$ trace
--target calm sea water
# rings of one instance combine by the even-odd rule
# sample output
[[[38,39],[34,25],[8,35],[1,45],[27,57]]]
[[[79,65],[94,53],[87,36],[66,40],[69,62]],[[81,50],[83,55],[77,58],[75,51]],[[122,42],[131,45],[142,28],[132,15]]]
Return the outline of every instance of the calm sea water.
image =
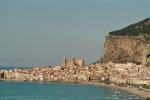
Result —
[[[142,100],[144,99],[135,95],[113,89],[101,87],[95,86],[72,84],[54,83],[45,83],[27,82],[8,82],[0,81],[0,100]]]

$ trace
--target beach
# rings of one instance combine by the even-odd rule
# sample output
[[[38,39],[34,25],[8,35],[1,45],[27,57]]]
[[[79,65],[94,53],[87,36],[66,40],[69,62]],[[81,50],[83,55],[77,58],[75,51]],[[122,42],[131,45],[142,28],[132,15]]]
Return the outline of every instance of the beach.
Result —
[[[134,94],[138,96],[140,96],[146,98],[150,98],[150,92],[142,90],[138,89],[140,88],[132,87],[128,86],[126,87],[115,85],[108,85],[104,83],[97,83],[89,82],[85,82],[80,84],[89,85],[101,86],[104,87],[113,88],[117,90],[120,90]]]

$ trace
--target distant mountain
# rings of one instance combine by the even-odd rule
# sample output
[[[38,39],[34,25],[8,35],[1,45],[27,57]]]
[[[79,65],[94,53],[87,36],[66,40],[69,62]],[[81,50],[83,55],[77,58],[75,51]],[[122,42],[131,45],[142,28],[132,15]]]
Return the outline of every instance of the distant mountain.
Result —
[[[133,24],[130,25],[122,29],[110,32],[109,35],[114,36],[133,36],[146,35],[150,35],[150,18],[146,18],[148,19],[145,19],[137,23]]]
[[[11,70],[16,68],[12,66],[0,66],[0,70]]]
[[[27,67],[23,67],[11,66],[0,66],[0,70],[7,70],[20,69],[30,69],[33,68],[29,66]]]

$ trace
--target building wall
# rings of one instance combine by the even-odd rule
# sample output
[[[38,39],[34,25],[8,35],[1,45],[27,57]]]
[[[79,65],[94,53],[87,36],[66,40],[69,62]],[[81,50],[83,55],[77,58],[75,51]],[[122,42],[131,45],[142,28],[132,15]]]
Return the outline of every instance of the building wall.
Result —
[[[64,57],[62,66],[68,67],[73,66],[84,66],[85,64],[84,60],[82,59],[80,59],[72,58],[69,62],[66,57],[65,59]]]

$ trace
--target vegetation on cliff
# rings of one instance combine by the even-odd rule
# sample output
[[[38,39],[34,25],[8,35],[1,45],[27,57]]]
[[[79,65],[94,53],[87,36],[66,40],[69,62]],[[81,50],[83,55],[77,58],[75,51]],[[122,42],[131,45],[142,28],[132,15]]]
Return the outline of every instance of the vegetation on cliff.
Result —
[[[146,18],[148,19],[145,19],[137,23],[133,24],[130,25],[122,29],[110,32],[109,35],[116,36],[133,36],[146,35],[150,35],[150,18]]]

